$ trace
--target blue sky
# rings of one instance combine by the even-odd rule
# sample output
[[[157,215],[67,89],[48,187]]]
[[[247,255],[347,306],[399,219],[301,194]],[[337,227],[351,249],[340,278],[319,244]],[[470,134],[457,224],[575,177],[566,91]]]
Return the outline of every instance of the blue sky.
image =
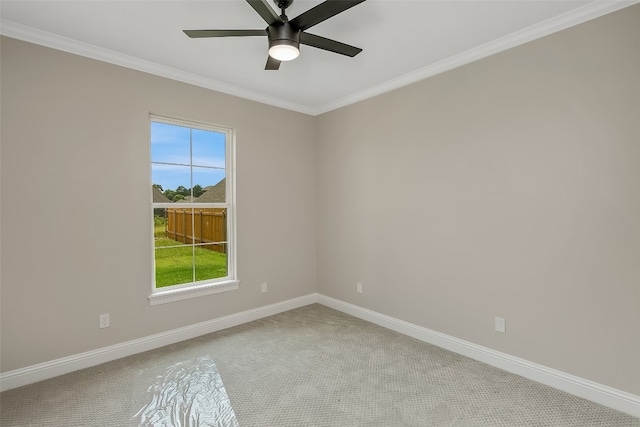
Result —
[[[151,122],[151,143],[152,183],[161,185],[164,190],[170,189],[174,190],[179,186],[190,188],[198,184],[204,187],[216,184],[225,177],[225,134],[217,132],[190,128],[157,122]]]

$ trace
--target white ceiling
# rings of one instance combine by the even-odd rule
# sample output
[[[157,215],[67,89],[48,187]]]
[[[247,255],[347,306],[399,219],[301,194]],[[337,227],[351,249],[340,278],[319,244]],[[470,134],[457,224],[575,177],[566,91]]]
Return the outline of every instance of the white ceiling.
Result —
[[[315,115],[385,92],[633,4],[638,1],[501,0],[497,1],[473,0],[369,0],[311,28],[307,31],[362,48],[363,52],[352,58],[301,45],[300,58],[282,64],[279,71],[264,71],[268,48],[266,37],[189,39],[182,29],[263,29],[267,25],[252,8],[243,0],[156,1],[152,0],[122,1],[69,0],[19,1],[1,0],[1,34],[71,52],[300,112]],[[318,4],[320,0],[295,0],[286,15],[292,18]]]

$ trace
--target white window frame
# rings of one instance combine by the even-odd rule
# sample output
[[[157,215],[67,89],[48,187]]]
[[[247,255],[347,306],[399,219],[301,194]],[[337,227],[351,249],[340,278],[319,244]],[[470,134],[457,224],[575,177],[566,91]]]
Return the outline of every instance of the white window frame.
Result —
[[[235,190],[235,134],[234,129],[217,125],[150,114],[149,119],[149,132],[151,132],[151,122],[157,122],[225,134],[225,153],[226,203],[181,203],[180,207],[207,208],[226,208],[227,216],[227,276],[220,278],[182,284],[161,288],[155,288],[155,247],[153,235],[153,221],[151,221],[152,273],[151,293],[148,297],[151,305],[156,305],[239,289],[239,283],[237,276],[236,219]],[[176,207],[176,203],[153,203],[152,185],[148,185],[151,191],[150,218],[153,218],[153,210],[157,208],[165,208]],[[152,183],[151,143],[149,143],[150,184]],[[151,133],[149,133],[149,142],[151,139]]]

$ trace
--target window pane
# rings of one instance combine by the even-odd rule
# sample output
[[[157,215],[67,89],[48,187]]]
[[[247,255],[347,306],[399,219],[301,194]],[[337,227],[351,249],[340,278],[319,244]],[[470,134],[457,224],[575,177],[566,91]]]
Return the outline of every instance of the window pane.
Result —
[[[194,201],[200,203],[222,203],[226,202],[226,190],[225,169],[217,169],[194,167],[193,170],[193,182],[201,187],[204,192]]]
[[[202,208],[194,210],[194,227],[196,231],[195,238],[196,243],[205,243],[205,245],[198,245],[195,250],[195,262],[196,280],[200,281],[223,277],[227,277],[227,255],[226,235],[227,227],[226,218],[227,210],[223,208]]]
[[[220,168],[224,168],[226,163],[225,148],[226,135],[223,133],[194,129],[192,131],[192,164],[195,166],[206,166]]]
[[[226,244],[222,243],[223,244],[215,244],[199,246],[195,246],[195,268],[196,280],[199,281],[208,280],[227,276],[227,263]]]
[[[188,166],[179,166],[159,164],[152,164],[152,184],[162,189],[162,195],[167,198],[158,202],[172,202],[182,200],[191,201],[191,168]],[[159,196],[154,191],[154,199]]]
[[[192,223],[192,208],[177,208],[154,209],[154,245],[156,248],[161,247],[184,245],[189,245],[193,243]]]
[[[195,243],[210,243],[227,242],[227,235],[226,209],[222,208],[196,208],[194,213]]]
[[[162,208],[158,208],[153,210],[154,236],[154,241],[155,246],[170,246],[167,244],[163,244],[163,242],[157,242],[167,238],[167,226],[168,224],[167,209]]]
[[[156,122],[151,122],[151,162],[173,163],[189,165],[191,156],[190,149],[190,128],[179,126]]]
[[[189,245],[175,248],[159,247],[155,248],[156,288],[193,282],[193,246]]]
[[[155,247],[164,246],[189,245],[194,243],[193,222],[192,224],[193,208],[181,208],[177,206],[174,208],[167,208],[164,214],[166,223],[164,235],[155,238]],[[154,220],[154,224],[161,221],[156,217]],[[160,230],[156,229],[155,235]]]

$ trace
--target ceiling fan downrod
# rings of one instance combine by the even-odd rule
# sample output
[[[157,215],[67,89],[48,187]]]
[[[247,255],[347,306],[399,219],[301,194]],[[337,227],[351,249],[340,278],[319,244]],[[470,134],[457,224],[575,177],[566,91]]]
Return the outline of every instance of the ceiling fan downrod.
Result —
[[[282,10],[288,8],[293,2],[293,0],[273,0],[277,7]]]
[[[274,2],[279,10],[281,11],[281,16],[284,20],[288,20],[286,16],[285,10],[289,7],[290,7],[293,2],[293,0],[274,0]]]

